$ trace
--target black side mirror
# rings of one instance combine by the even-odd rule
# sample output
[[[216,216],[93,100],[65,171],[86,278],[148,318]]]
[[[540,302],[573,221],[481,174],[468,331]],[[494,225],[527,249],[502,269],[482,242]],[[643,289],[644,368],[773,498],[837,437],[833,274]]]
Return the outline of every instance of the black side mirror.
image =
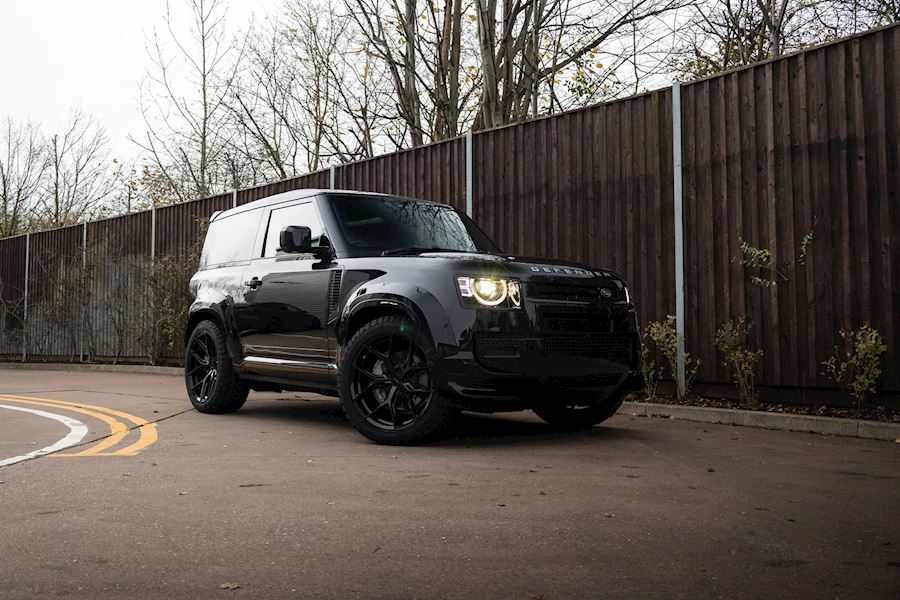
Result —
[[[315,251],[311,244],[311,231],[309,227],[303,226],[286,226],[280,233],[280,248],[282,252],[289,253],[306,253]]]

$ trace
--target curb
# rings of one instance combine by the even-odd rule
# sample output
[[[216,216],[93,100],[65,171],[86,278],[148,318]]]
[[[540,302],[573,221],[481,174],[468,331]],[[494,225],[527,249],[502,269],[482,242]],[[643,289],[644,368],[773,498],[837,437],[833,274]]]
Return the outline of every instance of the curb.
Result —
[[[20,363],[0,362],[0,370],[60,371],[73,372],[100,372],[146,374],[171,376],[175,375],[179,376],[183,374],[183,369],[176,367],[155,366],[147,365],[128,365],[64,363]]]
[[[666,417],[691,421],[781,430],[813,433],[889,441],[900,439],[900,424],[865,420],[780,413],[746,410],[674,405],[629,401],[624,401],[619,413],[642,416]]]

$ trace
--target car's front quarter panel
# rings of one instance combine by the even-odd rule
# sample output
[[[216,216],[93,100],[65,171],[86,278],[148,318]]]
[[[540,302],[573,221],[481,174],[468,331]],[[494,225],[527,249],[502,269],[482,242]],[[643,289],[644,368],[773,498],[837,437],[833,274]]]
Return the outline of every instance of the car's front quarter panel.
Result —
[[[634,307],[626,298],[624,281],[606,271],[589,269],[563,270],[547,265],[444,255],[436,256],[345,259],[344,302],[337,335],[339,344],[346,343],[348,326],[359,312],[373,307],[404,312],[419,326],[426,327],[434,342],[435,378],[438,388],[468,408],[492,410],[523,407],[522,399],[532,393],[554,389],[592,389],[605,394],[627,384],[637,374],[639,358],[639,335]],[[471,308],[462,302],[457,282],[459,276],[514,278],[522,283],[521,308]],[[607,300],[596,292],[604,287],[612,291]]]

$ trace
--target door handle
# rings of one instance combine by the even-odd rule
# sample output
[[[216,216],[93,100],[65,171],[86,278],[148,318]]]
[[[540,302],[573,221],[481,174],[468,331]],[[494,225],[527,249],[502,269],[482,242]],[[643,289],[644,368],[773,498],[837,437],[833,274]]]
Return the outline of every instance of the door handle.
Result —
[[[263,284],[263,281],[258,278],[258,277],[254,277],[250,280],[245,282],[245,285],[251,288],[251,289],[255,289]]]

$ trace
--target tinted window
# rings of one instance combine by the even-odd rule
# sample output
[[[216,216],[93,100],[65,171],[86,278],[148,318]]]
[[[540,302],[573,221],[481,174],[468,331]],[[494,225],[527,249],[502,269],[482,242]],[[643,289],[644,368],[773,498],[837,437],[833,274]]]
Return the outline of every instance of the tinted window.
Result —
[[[252,255],[252,249],[256,238],[257,230],[261,214],[261,210],[250,210],[214,220],[210,224],[201,256],[201,268],[235,262],[249,260]]]
[[[280,249],[280,233],[286,226],[304,226],[309,227],[311,231],[312,245],[316,247],[322,245],[323,228],[315,207],[313,203],[308,202],[277,209],[271,211],[267,230],[263,256],[268,257],[278,256],[284,254]]]
[[[454,251],[500,253],[495,244],[468,218],[449,207],[410,199],[374,196],[336,196],[329,197],[340,227],[345,239],[354,250],[375,255],[390,250],[413,247],[441,249]]]

